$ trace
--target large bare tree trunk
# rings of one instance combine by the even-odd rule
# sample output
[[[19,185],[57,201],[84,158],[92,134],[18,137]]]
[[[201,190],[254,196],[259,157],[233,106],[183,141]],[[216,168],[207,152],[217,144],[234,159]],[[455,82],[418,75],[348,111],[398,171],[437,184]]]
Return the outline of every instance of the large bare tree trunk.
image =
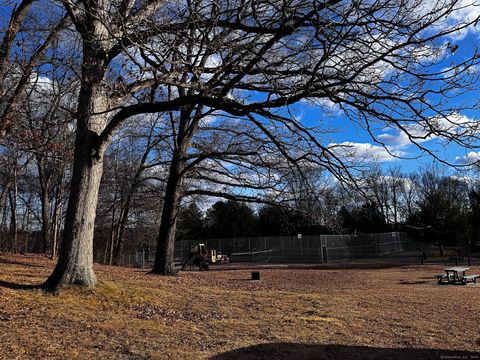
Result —
[[[164,201],[160,227],[157,242],[157,248],[154,266],[151,273],[165,275],[175,275],[177,272],[174,265],[174,247],[177,219],[180,207],[181,198],[182,176],[180,175],[183,170],[183,162],[180,158],[181,154],[176,154],[173,158],[170,168],[169,178],[168,178]]]
[[[84,58],[88,62],[83,64],[82,75],[82,86],[79,97],[77,127],[72,178],[70,188],[70,195],[66,215],[65,224],[58,262],[53,272],[44,284],[45,289],[54,291],[67,285],[75,284],[85,286],[94,286],[96,282],[96,277],[93,270],[93,238],[99,187],[103,169],[104,148],[97,151],[98,134],[105,128],[106,118],[104,112],[107,107],[107,99],[101,84],[105,71],[106,65],[101,53],[95,52],[95,50],[84,47]]]
[[[92,159],[90,155],[84,153],[75,157],[70,196],[67,210],[62,242],[59,254],[59,260],[55,269],[44,285],[49,289],[54,290],[65,285],[75,284],[93,287],[96,283],[96,279],[93,269],[93,236],[96,208],[103,163],[102,159]]]
[[[174,265],[174,247],[176,230],[178,213],[179,213],[183,190],[184,172],[186,165],[186,160],[187,148],[193,133],[188,130],[191,110],[183,109],[180,116],[180,124],[175,146],[169,171],[163,206],[161,221],[157,243],[157,248],[154,266],[151,273],[166,275],[175,275],[177,272]]]

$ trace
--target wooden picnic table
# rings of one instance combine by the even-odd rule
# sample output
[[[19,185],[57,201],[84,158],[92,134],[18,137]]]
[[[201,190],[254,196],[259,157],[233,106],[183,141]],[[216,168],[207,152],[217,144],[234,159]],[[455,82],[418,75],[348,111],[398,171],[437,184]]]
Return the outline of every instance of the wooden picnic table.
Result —
[[[439,284],[446,284],[444,283],[453,284],[466,284],[470,281],[476,283],[478,278],[480,278],[480,275],[476,274],[472,274],[467,276],[466,273],[470,268],[468,267],[460,267],[456,267],[446,268],[444,270],[446,274],[442,274],[436,275]]]
[[[464,282],[463,281],[464,276],[465,278],[466,272],[471,268],[467,267],[451,267],[449,268],[445,268],[444,270],[446,273],[447,281],[450,283]]]

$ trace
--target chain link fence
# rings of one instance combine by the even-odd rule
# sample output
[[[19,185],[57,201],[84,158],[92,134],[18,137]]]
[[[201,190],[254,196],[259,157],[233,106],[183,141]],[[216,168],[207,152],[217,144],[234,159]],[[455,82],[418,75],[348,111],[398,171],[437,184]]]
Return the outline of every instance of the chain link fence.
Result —
[[[205,243],[208,249],[214,249],[230,257],[231,262],[303,263],[322,263],[335,261],[378,257],[407,250],[409,244],[405,233],[397,232],[392,233],[349,235],[301,235],[237,238],[224,238],[200,240],[180,240],[175,243],[175,257],[180,261],[189,255],[191,246],[200,243]]]

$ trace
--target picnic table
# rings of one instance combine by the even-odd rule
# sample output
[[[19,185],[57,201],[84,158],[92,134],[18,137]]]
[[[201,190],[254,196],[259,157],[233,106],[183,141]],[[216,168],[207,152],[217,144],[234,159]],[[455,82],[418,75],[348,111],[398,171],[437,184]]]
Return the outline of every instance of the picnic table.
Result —
[[[459,267],[455,267],[445,268],[444,270],[446,274],[441,274],[437,275],[438,283],[443,283],[445,282],[450,284],[454,284],[459,283],[466,284],[468,280],[475,282],[479,275],[476,274],[467,276],[466,273],[470,268],[468,267]]]

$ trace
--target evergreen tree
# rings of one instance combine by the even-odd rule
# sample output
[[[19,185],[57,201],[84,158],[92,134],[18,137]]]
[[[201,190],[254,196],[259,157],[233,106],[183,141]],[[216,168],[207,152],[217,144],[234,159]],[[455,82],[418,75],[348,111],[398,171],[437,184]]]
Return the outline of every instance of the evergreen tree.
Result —
[[[258,219],[253,210],[249,206],[244,203],[229,200],[228,202],[217,201],[207,212],[206,220],[207,226],[207,233],[210,238],[224,238],[241,237],[258,236]]]

